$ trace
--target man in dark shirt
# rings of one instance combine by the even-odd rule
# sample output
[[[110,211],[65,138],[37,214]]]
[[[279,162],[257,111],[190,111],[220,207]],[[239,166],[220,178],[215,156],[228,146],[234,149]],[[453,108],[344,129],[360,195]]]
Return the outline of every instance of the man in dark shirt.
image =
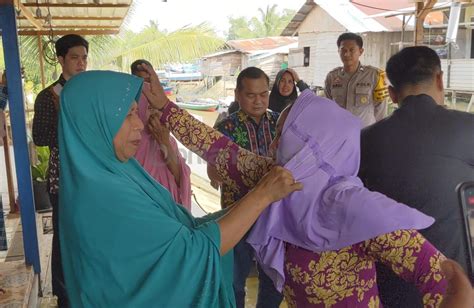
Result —
[[[419,231],[446,256],[459,262],[465,270],[468,256],[464,241],[463,222],[456,194],[457,184],[474,179],[474,114],[445,109],[444,103],[443,73],[438,55],[431,48],[418,46],[404,49],[388,61],[386,71],[391,84],[388,90],[393,102],[399,104],[399,108],[389,117],[363,130],[361,138],[361,161],[360,176],[369,189],[380,192],[400,202],[407,204],[436,219],[435,223],[427,229]],[[378,265],[377,269],[380,294],[384,307],[422,307],[422,300],[416,289],[399,279],[386,268]]]
[[[77,35],[71,34],[61,37],[55,44],[56,53],[59,62],[62,68],[62,73],[58,80],[40,92],[36,98],[34,108],[35,112],[33,122],[33,141],[38,146],[48,146],[50,150],[50,154],[48,174],[48,188],[50,200],[53,207],[53,228],[54,232],[53,237],[52,260],[52,280],[53,294],[58,297],[58,307],[68,307],[68,303],[61,263],[59,240],[59,224],[58,226],[59,208],[58,206],[59,200],[58,194],[59,190],[59,154],[57,137],[58,121],[59,99],[61,91],[66,82],[73,76],[86,70],[87,66],[88,47],[88,43],[85,39]]]

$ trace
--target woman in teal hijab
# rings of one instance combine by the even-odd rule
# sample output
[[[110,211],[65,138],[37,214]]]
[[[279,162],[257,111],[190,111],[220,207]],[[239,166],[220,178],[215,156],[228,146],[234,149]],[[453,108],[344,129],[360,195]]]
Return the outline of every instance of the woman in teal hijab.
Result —
[[[175,204],[169,192],[147,174],[133,157],[138,146],[143,125],[138,116],[136,101],[141,93],[142,79],[126,74],[102,71],[91,71],[82,73],[70,79],[61,94],[59,138],[61,172],[60,177],[60,210],[61,245],[66,286],[72,307],[235,307],[232,289],[232,254],[227,253],[248,230],[261,212],[271,203],[300,188],[289,172],[282,168],[273,169],[254,189],[226,213],[222,212],[196,220],[182,207]]]

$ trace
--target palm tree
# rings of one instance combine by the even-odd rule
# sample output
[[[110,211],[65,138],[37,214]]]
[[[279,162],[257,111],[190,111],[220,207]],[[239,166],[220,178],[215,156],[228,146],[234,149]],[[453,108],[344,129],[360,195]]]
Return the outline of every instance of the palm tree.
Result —
[[[41,69],[39,63],[39,54],[38,37],[34,36],[19,36],[19,43],[21,64],[25,72],[26,80],[33,82],[33,92],[37,93],[42,89],[41,82]],[[116,44],[116,39],[112,36],[91,36],[86,38],[89,42],[89,68],[100,69],[104,59],[110,58],[109,54]],[[61,69],[55,54],[54,42],[58,37],[42,36],[40,37],[44,55],[43,59],[44,63],[44,73],[46,86],[56,80],[59,76]]]
[[[272,36],[278,36],[288,24],[295,14],[295,11],[286,9],[279,13],[276,4],[272,5],[273,6],[268,5],[265,10],[261,8],[258,9],[259,17],[254,17],[248,20],[245,17],[229,18],[230,28],[229,27],[228,39],[232,40],[233,39],[258,38]]]
[[[215,51],[224,46],[224,40],[220,39],[207,24],[202,24],[192,27],[186,27],[170,33],[160,30],[155,22],[151,22],[148,26],[138,34],[129,31],[113,36],[89,36],[85,38],[89,41],[89,69],[108,69],[128,72],[130,63],[139,58],[145,58],[158,67],[166,63],[192,61],[198,59],[204,55]],[[33,92],[37,93],[42,89],[40,72],[38,38],[34,36],[19,36],[21,63],[25,70],[26,79],[33,83]],[[54,40],[47,36],[42,36],[41,40],[45,58],[44,65],[46,84],[49,84],[59,77],[61,70],[56,58],[54,48]],[[3,48],[0,48],[0,60],[3,59]]]
[[[146,59],[158,67],[167,63],[192,61],[198,59],[204,55],[217,51],[224,46],[224,40],[219,38],[209,26],[205,23],[192,27],[188,26],[173,32],[159,31],[157,23],[151,22],[144,30],[137,35],[130,32],[126,32],[123,37],[124,45],[120,51],[114,55],[114,62],[118,69],[128,72],[130,64],[135,60],[141,58]]]

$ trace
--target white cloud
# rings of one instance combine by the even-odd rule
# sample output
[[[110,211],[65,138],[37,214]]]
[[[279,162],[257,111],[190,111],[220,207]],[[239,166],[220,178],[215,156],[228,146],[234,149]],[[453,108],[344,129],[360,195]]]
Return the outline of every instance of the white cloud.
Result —
[[[166,29],[169,31],[173,31],[187,25],[196,25],[206,21],[221,34],[227,31],[229,27],[228,20],[228,16],[244,16],[249,17],[258,16],[258,8],[265,9],[267,5],[277,4],[279,12],[284,8],[297,10],[304,4],[305,0],[201,0],[168,0],[165,3],[160,0],[135,0],[135,10],[129,21],[127,28],[133,31],[138,32],[152,20],[159,24],[160,29]]]

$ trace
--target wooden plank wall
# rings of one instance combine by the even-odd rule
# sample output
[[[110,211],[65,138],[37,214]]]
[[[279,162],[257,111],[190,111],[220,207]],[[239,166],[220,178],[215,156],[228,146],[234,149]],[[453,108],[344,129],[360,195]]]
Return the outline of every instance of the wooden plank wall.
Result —
[[[443,75],[445,87],[449,89],[453,89],[459,91],[463,90],[468,91],[474,91],[474,59],[455,59],[451,60],[450,76],[450,80],[448,85],[448,60],[442,59],[441,61],[442,65]]]

